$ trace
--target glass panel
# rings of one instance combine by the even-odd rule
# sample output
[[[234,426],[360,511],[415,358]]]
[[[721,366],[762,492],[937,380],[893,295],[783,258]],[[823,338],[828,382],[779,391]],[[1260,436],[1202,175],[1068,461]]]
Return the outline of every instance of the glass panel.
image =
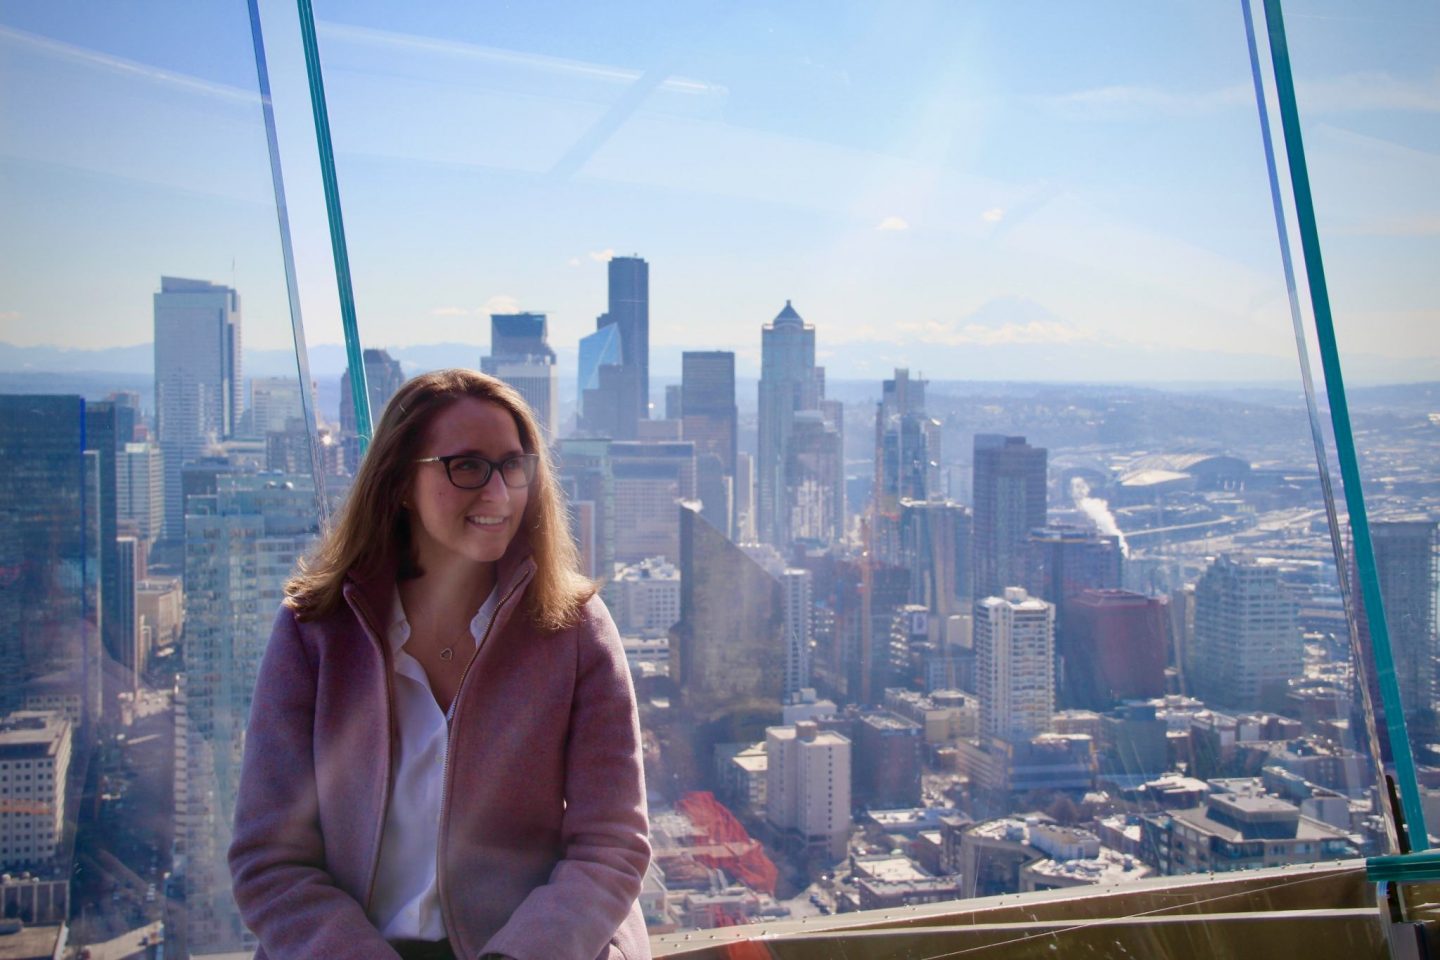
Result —
[[[1328,290],[1345,377],[1378,577],[1411,750],[1415,755],[1427,823],[1432,832],[1437,781],[1436,732],[1436,528],[1440,521],[1433,478],[1440,464],[1440,434],[1436,434],[1434,381],[1440,369],[1440,346],[1434,323],[1440,284],[1428,268],[1437,251],[1435,153],[1440,131],[1433,94],[1433,44],[1440,39],[1440,18],[1431,11],[1341,10],[1319,5],[1287,14],[1287,32]],[[1370,646],[1370,625],[1359,603],[1362,644]]]
[[[321,2],[317,16],[373,417],[409,374],[475,365],[518,386],[552,437],[581,554],[621,629],[640,705],[655,855],[639,899],[652,933],[965,900],[979,896],[1348,858],[1385,845],[1294,352],[1238,7],[1125,5],[1046,12],[999,4],[877,10],[863,4],[699,9],[666,5],[399,8]],[[5,904],[77,946],[163,935],[173,956],[247,949],[224,866],[245,717],[279,590],[319,524],[307,451],[318,440],[328,492],[340,496],[359,461],[298,30],[289,4],[261,4],[319,422],[304,419],[246,11],[9,4],[0,11],[0,89],[5,91],[0,257],[0,631]],[[1376,518],[1433,510],[1433,318],[1431,199],[1434,18],[1307,5],[1290,12],[1292,45],[1338,324]],[[1376,528],[1408,689],[1434,675],[1434,518]],[[1431,775],[1429,704],[1411,718],[1427,788]]]
[[[234,907],[226,864],[239,752],[259,659],[286,579],[319,525],[308,452],[316,427],[304,415],[246,5],[5,4],[0,10],[0,86],[4,99],[0,162],[0,480],[1,603],[0,864],[5,916],[22,918],[37,956],[54,953],[58,939],[118,957],[163,940],[173,957],[239,950],[253,944]]]
[[[1081,7],[1046,15],[1002,4],[877,11],[860,4],[710,11],[635,3],[618,8],[403,12],[319,3],[319,36],[364,335],[420,367],[480,363],[520,387],[553,429],[581,552],[625,636],[642,711],[655,855],[641,899],[653,932],[1353,856],[1383,850],[1386,837],[1355,691],[1345,621],[1297,368],[1239,7]]]

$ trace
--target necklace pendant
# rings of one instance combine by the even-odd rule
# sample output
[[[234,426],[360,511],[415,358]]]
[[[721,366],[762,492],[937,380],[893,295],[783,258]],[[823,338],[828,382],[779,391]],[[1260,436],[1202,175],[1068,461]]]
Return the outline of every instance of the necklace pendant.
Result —
[[[444,661],[449,661],[453,659],[453,648],[449,647],[445,647],[440,652],[440,658]]]

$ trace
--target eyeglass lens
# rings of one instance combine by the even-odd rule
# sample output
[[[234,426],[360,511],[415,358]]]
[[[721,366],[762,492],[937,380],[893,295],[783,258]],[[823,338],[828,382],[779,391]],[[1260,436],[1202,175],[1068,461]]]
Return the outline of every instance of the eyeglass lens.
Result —
[[[536,461],[535,455],[523,455],[497,463],[479,457],[463,456],[448,460],[446,464],[449,477],[453,484],[464,489],[475,489],[485,486],[490,480],[493,471],[497,466],[501,472],[501,478],[507,487],[518,488],[529,485],[533,479]]]

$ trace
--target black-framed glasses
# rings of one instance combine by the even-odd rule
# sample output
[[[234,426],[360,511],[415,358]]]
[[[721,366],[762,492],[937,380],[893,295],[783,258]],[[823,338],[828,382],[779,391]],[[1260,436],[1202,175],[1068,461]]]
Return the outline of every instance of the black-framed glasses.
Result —
[[[527,487],[533,482],[539,460],[538,454],[522,454],[499,461],[494,461],[472,454],[456,454],[416,459],[416,463],[438,462],[444,466],[449,480],[455,487],[463,489],[479,489],[486,485],[497,469],[505,486],[516,489]]]

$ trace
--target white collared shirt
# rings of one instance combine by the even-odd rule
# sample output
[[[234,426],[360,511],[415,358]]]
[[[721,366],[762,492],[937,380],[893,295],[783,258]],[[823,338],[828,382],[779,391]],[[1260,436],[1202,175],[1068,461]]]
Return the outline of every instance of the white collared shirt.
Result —
[[[437,860],[444,773],[448,741],[447,715],[441,711],[421,663],[403,649],[411,633],[397,586],[392,603],[392,614],[386,637],[395,677],[393,688],[400,749],[385,824],[369,917],[386,939],[446,939],[438,896]],[[474,647],[456,649],[455,668],[461,671],[479,646],[497,606],[498,590],[492,590],[469,625]]]

